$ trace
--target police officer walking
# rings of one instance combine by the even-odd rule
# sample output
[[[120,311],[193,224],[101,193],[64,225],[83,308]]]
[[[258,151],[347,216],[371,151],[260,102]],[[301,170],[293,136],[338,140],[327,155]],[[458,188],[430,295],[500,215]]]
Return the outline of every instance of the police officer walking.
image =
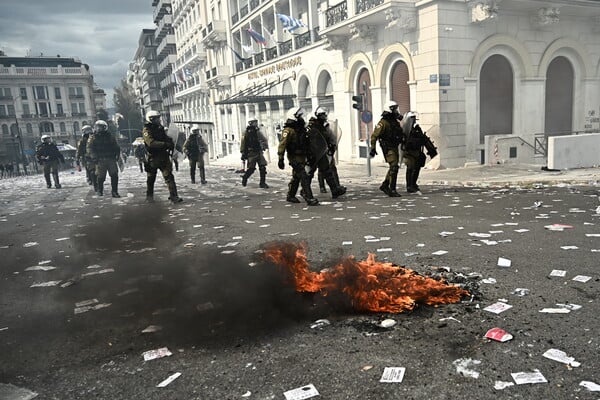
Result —
[[[93,184],[92,177],[93,175],[95,181],[95,171],[91,172],[88,166],[87,148],[87,144],[90,136],[93,132],[93,128],[88,125],[84,125],[81,130],[82,132],[82,137],[79,141],[77,145],[76,158],[76,165],[81,168],[82,166],[85,171],[87,183],[91,186]]]
[[[331,167],[333,156],[337,147],[337,142],[331,130],[327,121],[328,113],[328,109],[318,106],[315,112],[315,116],[310,118],[308,126],[308,135],[311,155],[310,158],[311,162],[309,178],[313,178],[316,169],[319,175],[329,186],[332,194],[332,198],[334,199],[346,193],[346,188],[340,185],[335,176],[334,171]],[[324,192],[324,185],[320,192]]]
[[[58,175],[59,162],[64,164],[65,162],[64,156],[60,152],[56,144],[52,142],[51,137],[46,134],[41,136],[42,143],[39,144],[36,149],[36,157],[38,161],[43,167],[44,175],[48,189],[52,187],[50,175],[52,175],[56,189],[60,189],[62,187],[59,181],[59,173]]]
[[[250,117],[246,128],[242,136],[240,148],[242,161],[247,161],[247,167],[242,179],[242,186],[246,186],[249,177],[255,172],[257,163],[259,167],[260,179],[259,187],[265,189],[269,188],[266,182],[266,170],[267,162],[263,154],[264,151],[268,149],[268,142],[258,127],[258,121],[255,117]]]
[[[376,149],[376,143],[378,140],[385,160],[388,164],[389,168],[385,178],[379,189],[391,197],[400,197],[400,194],[396,192],[397,177],[399,169],[400,156],[399,151],[399,146],[404,140],[404,134],[399,122],[403,118],[398,109],[398,104],[394,101],[390,101],[385,104],[383,113],[370,139],[370,156],[373,157],[377,154]]]
[[[160,112],[152,110],[147,113],[146,120],[143,131],[143,138],[146,149],[148,153],[148,158],[145,167],[147,175],[147,185],[146,200],[152,203],[154,194],[154,186],[158,169],[160,170],[170,193],[169,200],[174,203],[178,203],[184,201],[178,195],[174,176],[172,172],[171,154],[175,148],[175,144],[172,138],[167,135],[160,121]]]
[[[144,172],[144,166],[147,153],[146,150],[145,145],[142,143],[136,145],[134,151],[134,156],[137,158],[141,174],[142,173]]]
[[[403,123],[403,127],[406,134],[406,139],[402,145],[403,155],[403,160],[407,168],[406,173],[406,187],[408,193],[416,193],[420,194],[420,189],[417,182],[421,168],[425,166],[426,157],[422,149],[425,147],[429,156],[433,158],[438,154],[436,148],[433,144],[430,139],[422,130],[420,126],[416,123],[417,115],[415,112],[409,112],[405,114],[405,120]]]
[[[288,162],[292,168],[292,178],[288,185],[287,201],[293,203],[300,203],[296,196],[299,185],[302,185],[302,194],[306,202],[309,206],[318,205],[318,200],[313,195],[310,185],[310,179],[305,168],[307,164],[310,153],[308,135],[303,117],[304,113],[303,108],[295,107],[288,111],[287,117],[282,133],[282,137],[278,149],[278,167],[283,170],[285,167],[284,156],[287,151]]]
[[[193,125],[191,131],[191,133],[183,145],[183,150],[189,161],[191,182],[193,185],[195,182],[196,165],[197,165],[200,173],[201,184],[206,184],[205,172],[204,155],[208,150],[208,145],[203,139],[200,133],[200,129],[198,125]]]
[[[108,124],[103,120],[97,120],[94,125],[95,133],[88,141],[87,148],[87,152],[90,158],[95,162],[96,166],[97,194],[102,197],[107,171],[111,180],[111,194],[113,198],[120,198],[118,191],[118,170],[117,162],[120,158],[120,148],[115,138],[108,129]]]

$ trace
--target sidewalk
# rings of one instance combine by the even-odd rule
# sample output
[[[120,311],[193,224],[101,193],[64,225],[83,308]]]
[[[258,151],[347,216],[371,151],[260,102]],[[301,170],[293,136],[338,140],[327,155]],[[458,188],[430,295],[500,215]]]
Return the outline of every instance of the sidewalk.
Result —
[[[541,165],[525,164],[501,164],[497,165],[481,165],[435,170],[422,169],[419,179],[419,185],[479,186],[509,186],[530,185],[538,183],[549,184],[566,184],[600,186],[600,167],[555,171],[543,171]],[[388,167],[383,161],[376,158],[371,160],[371,174],[369,178],[366,160],[352,161],[341,161],[337,166],[341,182],[345,185],[353,183],[365,184],[375,182],[379,183],[385,177]],[[239,169],[241,165],[241,161],[238,155],[233,154],[226,157],[210,161],[210,165]],[[268,167],[268,174],[274,175],[278,174],[289,175],[289,171],[286,163],[286,170],[281,171],[277,167],[276,162],[271,161]],[[399,186],[404,186],[405,169],[402,165],[398,175]]]

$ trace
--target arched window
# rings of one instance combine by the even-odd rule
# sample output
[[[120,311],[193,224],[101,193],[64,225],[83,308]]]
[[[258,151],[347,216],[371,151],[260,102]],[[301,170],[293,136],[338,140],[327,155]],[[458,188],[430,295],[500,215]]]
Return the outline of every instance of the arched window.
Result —
[[[54,127],[53,123],[49,122],[44,122],[40,124],[40,131],[42,134],[45,133],[53,133],[54,131]]]
[[[10,130],[11,134],[16,135],[18,135],[18,129],[17,125],[13,123],[12,125],[11,123]]]
[[[60,126],[60,132],[62,133],[66,132],[66,124],[64,122],[60,122],[59,128]]]
[[[400,112],[404,114],[405,112],[410,111],[410,92],[408,84],[409,74],[407,65],[402,61],[398,61],[392,67],[390,75],[390,99],[398,103]]]
[[[363,106],[365,110],[373,112],[372,107],[372,97],[370,87],[371,86],[370,75],[367,69],[363,68],[358,74],[358,78],[356,82],[355,93],[362,94],[366,95],[367,99]],[[367,132],[371,132],[373,127],[373,121],[367,124],[363,123],[359,117],[358,121],[359,127],[359,140],[366,140],[368,135]]]
[[[484,63],[481,70],[480,83],[480,143],[484,143],[484,139],[486,135],[501,135],[512,134],[513,114],[513,70],[507,58],[501,55],[496,54],[488,58]]]
[[[566,57],[560,56],[552,60],[548,67],[546,76],[545,107],[545,134],[554,135],[569,134],[572,130],[572,116],[574,85],[574,71],[570,62]]]
[[[33,128],[31,123],[27,123],[26,126],[26,132],[29,134],[33,133]]]
[[[73,131],[75,132],[79,132],[80,128],[79,130],[79,122],[75,121],[73,124]]]
[[[9,129],[8,125],[4,124],[2,126],[2,134],[5,135],[9,135]]]

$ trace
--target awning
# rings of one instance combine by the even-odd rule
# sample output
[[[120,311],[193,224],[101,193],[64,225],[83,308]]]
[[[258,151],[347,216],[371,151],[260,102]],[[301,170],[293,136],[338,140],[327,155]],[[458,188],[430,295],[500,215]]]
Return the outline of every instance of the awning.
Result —
[[[271,82],[267,82],[247,88],[235,94],[224,100],[214,102],[215,105],[257,103],[291,99],[298,97],[294,94],[270,95],[263,94],[275,86],[281,84],[290,79],[295,78],[295,74],[294,74],[282,80],[281,78]]]

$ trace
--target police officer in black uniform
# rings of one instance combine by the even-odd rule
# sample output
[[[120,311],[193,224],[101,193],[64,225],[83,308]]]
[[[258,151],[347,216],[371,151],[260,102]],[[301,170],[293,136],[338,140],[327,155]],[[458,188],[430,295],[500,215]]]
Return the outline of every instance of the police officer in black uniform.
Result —
[[[58,171],[59,167],[59,163],[65,163],[64,157],[60,152],[56,144],[52,142],[51,137],[45,133],[41,138],[43,142],[36,147],[36,157],[38,161],[43,167],[44,175],[48,189],[52,187],[50,175],[52,175],[56,189],[60,189],[62,187],[59,181],[59,176]]]
[[[254,117],[250,117],[248,120],[248,124],[242,136],[240,147],[242,161],[247,161],[247,167],[242,179],[242,186],[246,186],[248,178],[255,172],[257,163],[258,164],[260,176],[260,180],[259,187],[266,189],[270,187],[266,184],[266,179],[267,169],[266,171],[267,162],[263,154],[264,151],[268,149],[268,143],[258,126],[258,120]]]
[[[143,131],[143,139],[148,154],[145,168],[147,175],[147,185],[146,200],[151,203],[154,199],[154,186],[158,169],[160,170],[170,193],[169,200],[174,203],[178,203],[184,201],[178,195],[174,176],[172,172],[172,163],[170,157],[175,148],[175,144],[172,138],[168,136],[160,121],[160,112],[152,110],[147,113],[146,120]]]

